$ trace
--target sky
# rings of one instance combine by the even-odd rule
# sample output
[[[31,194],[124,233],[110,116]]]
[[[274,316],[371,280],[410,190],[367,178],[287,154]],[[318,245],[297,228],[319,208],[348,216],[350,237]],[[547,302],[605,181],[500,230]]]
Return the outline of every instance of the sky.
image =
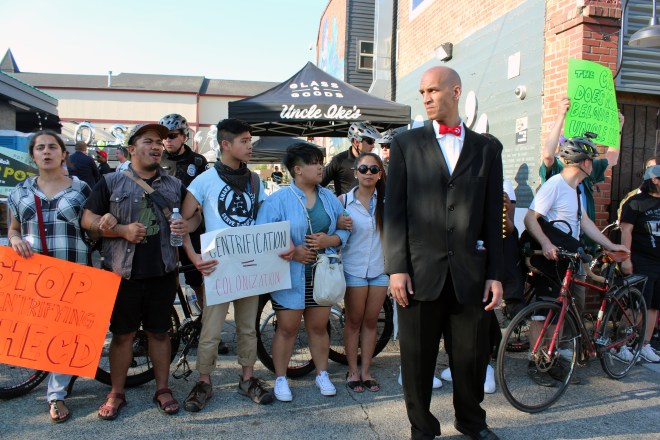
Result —
[[[292,76],[308,62],[316,60],[316,42],[320,19],[329,0],[191,0],[185,1],[157,0],[64,0],[51,0],[3,1],[0,17],[0,60],[10,48],[21,72],[86,74],[135,73],[204,76],[208,78],[281,82]]]

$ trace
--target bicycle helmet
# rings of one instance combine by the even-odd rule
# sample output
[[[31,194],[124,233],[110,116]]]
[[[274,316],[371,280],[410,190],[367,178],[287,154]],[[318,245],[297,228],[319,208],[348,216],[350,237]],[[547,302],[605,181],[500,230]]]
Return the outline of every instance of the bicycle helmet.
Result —
[[[566,140],[560,147],[559,156],[568,164],[578,163],[587,159],[592,160],[598,156],[598,153],[595,145],[592,140],[587,137],[575,137]]]
[[[379,144],[391,144],[395,133],[393,129],[388,129],[388,130],[382,133],[382,136],[378,141]]]
[[[360,142],[365,138],[379,139],[381,136],[375,128],[371,125],[369,121],[363,122],[356,122],[352,124],[349,128],[348,133],[348,138],[351,143],[354,139]]]
[[[182,116],[178,114],[168,114],[159,120],[159,124],[166,126],[170,131],[180,130],[185,134],[183,135],[189,136],[189,126],[186,119]]]

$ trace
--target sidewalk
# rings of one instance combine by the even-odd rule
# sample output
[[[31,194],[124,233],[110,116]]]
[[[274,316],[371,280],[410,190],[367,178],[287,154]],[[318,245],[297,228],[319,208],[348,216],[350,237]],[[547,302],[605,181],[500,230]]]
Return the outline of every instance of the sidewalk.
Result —
[[[110,388],[91,379],[80,379],[76,382],[73,395],[67,402],[73,414],[72,420],[58,426],[49,421],[45,396],[46,382],[41,384],[27,396],[0,402],[0,438],[9,440],[28,439],[69,439],[122,438],[159,440],[189,438],[202,439],[364,439],[407,439],[410,433],[401,388],[396,381],[399,370],[398,344],[395,340],[375,359],[372,372],[383,388],[379,393],[350,393],[343,384],[346,367],[330,361],[329,373],[338,390],[336,397],[322,397],[314,385],[314,374],[290,382],[294,398],[292,403],[275,402],[267,406],[258,406],[236,392],[239,371],[234,350],[234,334],[228,333],[222,335],[231,348],[230,354],[219,358],[219,367],[213,375],[214,397],[201,413],[188,413],[182,410],[177,416],[162,416],[151,402],[155,386],[153,382],[127,391],[128,403],[117,420],[110,422],[99,420],[95,412]],[[634,368],[629,376],[620,381],[609,379],[602,370],[597,359],[578,371],[583,384],[570,386],[559,402],[546,411],[531,415],[517,411],[506,400],[499,390],[493,395],[486,395],[483,405],[487,412],[489,425],[503,440],[566,439],[626,439],[658,440],[660,436],[660,364],[642,364]],[[434,391],[432,410],[441,423],[443,439],[464,439],[453,427],[453,413],[450,383],[444,383],[442,388]],[[170,386],[181,403],[193,385],[196,377],[194,372],[189,381],[170,378]],[[272,384],[275,377],[257,361],[256,375]],[[443,352],[438,362],[438,372],[446,366],[446,357]],[[232,332],[234,322],[229,320],[225,330]]]

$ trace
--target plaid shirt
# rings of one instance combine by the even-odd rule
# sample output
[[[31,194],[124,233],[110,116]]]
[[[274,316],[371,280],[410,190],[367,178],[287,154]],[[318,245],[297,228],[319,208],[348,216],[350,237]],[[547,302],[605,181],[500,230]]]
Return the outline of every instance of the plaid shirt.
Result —
[[[43,218],[49,255],[56,258],[81,264],[89,264],[90,252],[87,244],[83,239],[83,231],[80,226],[80,219],[82,215],[84,204],[91,192],[90,186],[74,176],[71,186],[62,191],[50,200],[39,189],[36,183],[37,176],[33,176],[20,183],[11,192],[8,199],[8,204],[14,217],[21,224],[21,231],[25,240],[29,242],[34,252],[43,254],[34,197],[35,193],[41,200]]]

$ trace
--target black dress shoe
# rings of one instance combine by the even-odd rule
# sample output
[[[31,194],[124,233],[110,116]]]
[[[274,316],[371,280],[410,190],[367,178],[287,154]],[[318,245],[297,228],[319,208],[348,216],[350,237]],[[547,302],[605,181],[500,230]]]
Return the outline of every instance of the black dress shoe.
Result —
[[[470,431],[466,429],[456,420],[454,423],[455,428],[461,433],[469,437],[474,440],[499,440],[499,437],[487,427],[480,431],[475,433]]]

